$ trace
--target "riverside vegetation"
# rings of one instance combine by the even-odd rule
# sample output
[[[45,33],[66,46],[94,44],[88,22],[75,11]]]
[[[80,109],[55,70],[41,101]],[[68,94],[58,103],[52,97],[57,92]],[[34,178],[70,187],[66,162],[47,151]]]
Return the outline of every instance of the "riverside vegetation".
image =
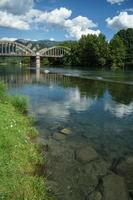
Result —
[[[103,67],[107,68],[111,67],[115,68],[122,67],[132,67],[133,65],[133,29],[129,28],[131,29],[123,30],[122,30],[115,34],[111,41],[109,43],[106,38],[103,34],[98,35],[100,36],[92,35],[82,36],[80,40],[72,42],[68,41],[64,42],[63,46],[66,46],[70,48],[70,53],[65,56],[63,61],[65,65],[76,66],[91,67]]]
[[[36,170],[37,172],[37,166],[43,164],[43,159],[41,155],[38,151],[34,144],[31,142],[31,138],[37,137],[37,131],[33,128],[31,124],[31,120],[24,114],[27,109],[27,100],[23,97],[11,97],[7,96],[4,84],[0,82],[0,200],[19,200],[47,200],[51,199],[47,193],[47,190],[45,186],[45,181],[44,177],[38,176]]]
[[[132,68],[133,66],[133,29],[131,28],[130,28],[126,30],[121,30],[114,35],[110,42],[109,42],[103,34],[101,34],[98,36],[89,34],[89,35],[84,36],[83,35],[79,41],[70,41],[60,42],[52,41],[54,42],[46,41],[40,41],[32,42],[34,41],[17,40],[17,42],[21,43],[26,46],[31,48],[35,52],[43,48],[46,48],[54,46],[59,46],[68,47],[70,50],[68,54],[67,52],[63,59],[59,59],[47,58],[42,59],[41,64],[42,66],[51,65],[77,66],[89,68],[97,68],[95,67],[102,68],[121,68],[128,67]],[[7,63],[15,64],[15,63],[19,64],[20,62],[20,58],[14,58],[12,61],[12,58],[5,57],[1,57],[0,60],[0,65]],[[21,58],[21,63],[26,66],[29,65],[30,59],[28,58]]]

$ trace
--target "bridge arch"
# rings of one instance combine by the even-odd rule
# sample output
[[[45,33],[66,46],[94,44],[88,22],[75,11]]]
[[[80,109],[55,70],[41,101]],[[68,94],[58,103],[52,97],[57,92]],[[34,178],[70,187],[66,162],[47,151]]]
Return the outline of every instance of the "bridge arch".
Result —
[[[46,57],[53,57],[60,58],[64,57],[65,54],[69,53],[70,49],[66,47],[58,46],[53,46],[55,47],[41,49],[38,53],[41,55],[39,56]]]
[[[11,56],[29,56],[33,55],[31,56],[35,55],[35,52],[34,52],[29,48],[22,44],[14,41],[5,41],[1,40],[0,43],[0,55]]]

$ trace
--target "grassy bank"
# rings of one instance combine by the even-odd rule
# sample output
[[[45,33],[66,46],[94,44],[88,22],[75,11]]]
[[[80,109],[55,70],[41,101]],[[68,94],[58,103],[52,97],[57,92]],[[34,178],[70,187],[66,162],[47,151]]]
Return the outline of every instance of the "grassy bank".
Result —
[[[37,165],[41,164],[43,161],[41,156],[34,145],[31,141],[31,137],[35,137],[37,135],[37,131],[33,128],[29,119],[21,113],[25,111],[25,102],[23,98],[24,104],[22,102],[18,103],[19,101],[9,97],[5,95],[5,91],[3,86],[0,82],[0,200],[46,200],[50,199],[47,194],[44,178],[39,176],[35,173]]]

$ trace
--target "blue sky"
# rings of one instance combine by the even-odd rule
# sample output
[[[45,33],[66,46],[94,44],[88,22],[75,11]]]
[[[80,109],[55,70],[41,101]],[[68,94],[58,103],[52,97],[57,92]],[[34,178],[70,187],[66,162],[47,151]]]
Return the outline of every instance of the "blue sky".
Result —
[[[12,40],[18,38],[36,40],[42,40],[46,39],[55,40],[71,40],[69,39],[78,40],[84,34],[95,34],[97,35],[101,32],[106,35],[107,39],[109,40],[112,38],[113,34],[120,30],[120,29],[133,28],[133,0],[70,0],[0,0],[0,39],[8,39]]]

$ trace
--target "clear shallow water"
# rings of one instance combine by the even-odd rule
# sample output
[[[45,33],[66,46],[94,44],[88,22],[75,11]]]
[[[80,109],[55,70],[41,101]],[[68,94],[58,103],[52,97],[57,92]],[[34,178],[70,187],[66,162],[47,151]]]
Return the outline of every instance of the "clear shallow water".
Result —
[[[50,144],[56,147],[55,152],[57,151],[56,157],[60,156],[60,151],[63,159],[66,159],[62,161],[62,165],[66,167],[67,158],[65,151],[75,148],[89,144],[98,152],[99,156],[107,162],[111,163],[115,160],[123,159],[129,156],[133,156],[133,71],[123,71],[115,72],[99,70],[97,71],[78,70],[54,68],[49,69],[52,74],[44,74],[42,68],[41,72],[33,70],[14,69],[10,67],[2,69],[0,69],[0,79],[4,80],[8,85],[9,89],[8,90],[11,95],[20,94],[28,96],[29,100],[29,114],[35,118],[35,126],[40,130],[40,140],[49,139],[53,138],[54,134],[58,132],[63,128],[69,128],[73,134],[65,140],[55,139],[50,140]],[[60,182],[54,173],[55,170],[57,175],[65,177],[64,184],[67,188],[71,181],[65,182],[66,178],[62,171],[64,170],[52,169],[51,167],[51,173],[53,172],[49,179]],[[49,168],[57,163],[57,161],[51,152],[48,159],[50,159],[51,154],[51,163],[48,164]],[[72,199],[76,198],[80,200],[82,199],[80,195],[77,197],[70,198]],[[68,192],[65,199],[69,199]],[[59,164],[58,168],[62,166]],[[63,193],[66,191],[62,189]]]

